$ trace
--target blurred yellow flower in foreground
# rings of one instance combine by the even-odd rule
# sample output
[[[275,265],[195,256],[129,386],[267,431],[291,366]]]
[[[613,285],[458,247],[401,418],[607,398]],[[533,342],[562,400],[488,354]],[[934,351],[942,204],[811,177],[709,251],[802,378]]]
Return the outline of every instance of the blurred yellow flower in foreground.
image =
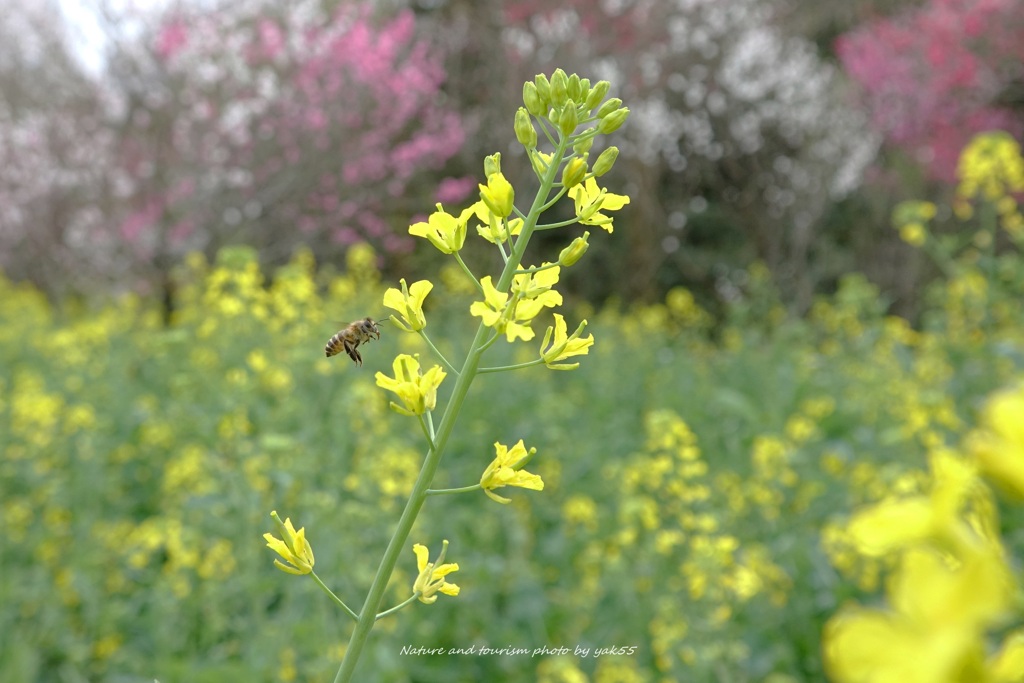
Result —
[[[1012,585],[1005,565],[995,552],[977,552],[960,561],[927,547],[904,552],[899,570],[890,583],[888,593],[891,609],[847,608],[829,622],[824,635],[825,663],[831,679],[838,682],[889,681],[904,683],[930,683],[991,680],[984,674],[984,631],[1002,617],[1012,594]]]
[[[993,396],[983,411],[980,429],[972,433],[968,439],[968,448],[975,458],[981,471],[1018,496],[1024,497],[1024,384],[1015,389],[1003,391]]]
[[[932,486],[929,495],[912,496],[904,498],[887,500],[858,512],[852,519],[849,526],[850,535],[860,551],[869,556],[880,556],[919,543],[931,540],[960,543],[968,532],[966,523],[958,515],[971,494],[977,492],[977,480],[973,466],[967,461],[946,450],[939,450],[931,454]],[[992,528],[991,520],[984,520],[984,528]]]

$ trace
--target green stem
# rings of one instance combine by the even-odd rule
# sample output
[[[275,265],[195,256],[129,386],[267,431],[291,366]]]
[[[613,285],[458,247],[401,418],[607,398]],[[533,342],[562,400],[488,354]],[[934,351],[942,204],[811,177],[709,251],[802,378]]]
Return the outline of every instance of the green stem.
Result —
[[[560,144],[555,142],[552,132],[549,128],[550,124],[545,119],[537,118],[538,125],[549,143],[556,147]],[[555,160],[554,154],[551,161]],[[552,131],[554,128],[552,125]]]
[[[434,441],[433,436],[428,428],[426,421],[424,419],[423,415],[417,415],[419,423],[430,448],[430,449],[434,449]]]
[[[420,597],[420,592],[416,592],[409,598],[403,602],[387,610],[376,615],[375,620],[377,620],[394,613],[400,610]]]
[[[483,289],[478,279],[473,274],[463,260],[457,250],[453,255],[463,270],[475,285],[480,293],[483,293]]]
[[[479,483],[474,485],[456,488],[444,489],[431,489],[427,491],[427,496],[440,495],[444,495],[462,493],[470,492],[478,490],[482,488]]]
[[[423,330],[418,330],[417,332],[430,348],[433,352],[444,364],[449,371],[456,375],[460,372],[455,368],[436,347]]]
[[[567,189],[563,186],[556,195],[540,207],[538,215],[534,217],[534,222],[536,225],[536,220],[540,213],[542,213],[559,201],[566,193]]]
[[[567,219],[567,220],[556,223],[545,224],[537,226],[536,230],[546,230],[564,227],[575,224],[579,222],[578,218]]]
[[[491,347],[503,334],[499,332],[495,332],[489,339],[484,342],[480,349],[481,354],[482,353]]]
[[[534,366],[542,364],[545,362],[543,358],[540,358],[522,363],[512,365],[480,368],[477,374],[484,374],[515,370]]]
[[[315,581],[332,599],[344,611],[355,620],[358,620],[358,615],[351,609],[337,596],[324,583],[316,574],[315,572],[310,572],[310,575]]]
[[[435,430],[432,417],[432,412],[426,412],[426,421],[427,425],[431,444],[435,443],[434,442],[436,433]]]
[[[378,610],[400,554],[405,547],[415,521],[426,499],[430,485],[435,475],[461,409],[477,372],[483,345],[490,333],[490,328],[480,323],[439,425],[433,444],[424,459],[423,465],[392,537],[389,542],[360,612],[342,663],[333,683],[351,683],[357,664],[371,632]],[[501,292],[507,292],[536,225],[543,206],[552,189],[559,166],[552,163],[544,176],[520,235],[514,243],[512,258],[506,263],[496,288]],[[553,158],[559,158],[564,154],[568,139],[560,140]]]

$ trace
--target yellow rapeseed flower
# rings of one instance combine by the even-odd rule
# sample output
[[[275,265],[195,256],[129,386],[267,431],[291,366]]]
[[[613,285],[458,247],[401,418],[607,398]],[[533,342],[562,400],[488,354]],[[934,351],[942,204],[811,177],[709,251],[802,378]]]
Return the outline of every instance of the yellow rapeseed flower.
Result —
[[[288,573],[299,575],[308,574],[312,572],[314,564],[314,558],[310,543],[305,539],[304,528],[295,531],[289,517],[283,523],[275,510],[271,514],[278,527],[282,539],[276,538],[270,533],[264,534],[264,538],[267,542],[267,546],[280,555],[288,564],[283,563],[277,559],[273,560],[276,567]]]
[[[594,342],[593,334],[581,339],[582,334],[586,327],[587,321],[583,320],[571,336],[567,334],[567,328],[564,318],[560,314],[554,313],[555,325],[547,329],[541,347],[540,354],[548,368],[558,370],[571,370],[578,367],[580,363],[559,363],[559,361],[578,355],[587,355]]]
[[[470,209],[482,224],[477,226],[477,232],[481,237],[494,244],[501,244],[507,242],[511,236],[519,235],[523,226],[523,220],[518,217],[508,221],[492,212],[482,200],[472,205]]]
[[[375,376],[377,385],[386,390],[394,392],[402,401],[402,405],[390,401],[390,407],[398,413],[409,416],[423,414],[436,408],[436,390],[446,376],[445,371],[437,364],[425,373],[421,373],[418,357],[400,353],[393,362],[394,378],[387,376],[378,371]]]
[[[481,199],[494,214],[500,218],[506,218],[512,213],[514,206],[514,189],[500,171],[488,175],[486,185],[479,185]]]
[[[499,496],[493,493],[493,489],[508,486],[514,486],[539,491],[544,489],[544,483],[540,476],[526,471],[522,469],[537,450],[532,447],[528,452],[522,439],[510,449],[501,443],[495,443],[496,457],[488,466],[481,477],[480,482],[485,494],[493,500],[499,503],[506,504],[511,503],[510,499]]]
[[[406,285],[405,279],[400,279],[401,289],[389,288],[384,294],[383,305],[398,312],[401,318],[399,319],[392,315],[390,318],[394,324],[407,332],[414,332],[424,329],[427,325],[422,305],[425,298],[433,288],[433,284],[427,280],[417,281],[410,286]]]
[[[443,564],[448,546],[448,541],[444,539],[442,550],[436,562],[429,562],[429,551],[427,547],[421,544],[415,544],[413,548],[417,561],[418,574],[413,586],[413,591],[419,594],[418,600],[426,604],[431,604],[436,601],[438,592],[451,596],[457,596],[461,590],[458,585],[449,583],[444,580],[445,576],[459,570],[458,564],[454,563]]]
[[[444,211],[442,205],[438,202],[436,211],[429,216],[427,221],[415,223],[409,227],[409,233],[415,236],[424,237],[440,251],[446,254],[457,252],[462,249],[465,239],[468,221],[474,212],[474,207],[470,207],[462,211],[458,218]]]
[[[491,276],[485,276],[481,281],[485,301],[474,302],[469,309],[472,315],[480,317],[485,325],[505,334],[510,343],[518,338],[527,341],[535,336],[529,324],[544,307],[552,307],[562,303],[562,296],[557,292],[549,289],[552,275],[536,280],[532,278],[550,271],[542,271],[531,276],[516,276],[528,278],[517,282],[515,293],[510,302],[509,293],[500,292],[494,287]],[[557,281],[557,273],[553,277]]]
[[[595,179],[591,177],[581,184],[573,188],[570,193],[575,202],[576,214],[581,224],[600,226],[608,232],[613,232],[613,219],[599,212],[603,210],[611,211],[620,209],[631,201],[629,197],[610,193],[605,188],[599,188]]]

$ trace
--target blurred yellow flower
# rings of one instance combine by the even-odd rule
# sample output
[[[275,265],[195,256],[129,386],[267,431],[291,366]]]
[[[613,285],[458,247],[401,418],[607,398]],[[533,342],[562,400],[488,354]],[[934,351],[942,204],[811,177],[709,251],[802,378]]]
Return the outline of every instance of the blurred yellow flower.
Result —
[[[264,538],[267,542],[267,546],[280,555],[288,564],[284,564],[278,559],[273,560],[276,567],[288,573],[299,575],[312,573],[314,562],[314,557],[311,547],[304,534],[304,527],[296,532],[289,518],[282,522],[275,510],[271,514],[278,527],[282,539],[277,538],[270,533],[264,534]]]
[[[522,469],[537,450],[533,448],[527,450],[522,439],[510,449],[501,443],[495,443],[496,457],[488,466],[481,477],[480,484],[486,495],[496,502],[507,505],[512,500],[494,494],[493,489],[509,486],[513,486],[540,491],[544,489],[544,483],[540,476],[526,471]]]
[[[984,631],[1002,616],[1012,592],[1007,570],[997,555],[991,552],[975,553],[958,563],[932,549],[906,550],[899,570],[890,583],[888,593],[892,610],[847,608],[829,622],[825,630],[823,646],[826,666],[831,679],[840,683],[870,681],[898,681],[902,683],[924,683],[989,680],[983,673]]]
[[[981,428],[970,435],[967,442],[968,448],[975,458],[981,471],[1017,495],[1024,497],[1024,384],[1014,389],[1002,391],[991,398],[982,413]]]
[[[912,246],[921,246],[926,242],[927,236],[927,232],[923,224],[914,222],[901,226],[899,230],[900,237],[903,241]]]
[[[431,604],[436,601],[438,592],[451,596],[457,596],[461,590],[458,585],[449,583],[444,580],[445,576],[459,570],[458,564],[454,563],[443,564],[448,546],[448,541],[444,539],[442,550],[436,562],[429,562],[429,550],[423,544],[414,544],[413,549],[417,559],[418,576],[414,582],[413,591],[419,594],[418,600],[426,604]]]
[[[871,556],[878,556],[931,539],[956,542],[963,538],[966,528],[965,523],[958,515],[963,504],[976,487],[977,481],[972,464],[948,451],[938,450],[931,454],[932,487],[929,495],[887,500],[862,510],[855,514],[848,527],[851,538],[862,553]]]
[[[1020,683],[1024,678],[1024,637],[1024,629],[1017,629],[1008,635],[1005,639],[1002,647],[992,658],[989,663],[989,667],[992,683]]]
[[[960,183],[957,189],[957,196],[968,198],[981,194],[987,199],[995,201],[1007,194],[1024,191],[1024,158],[1022,158],[1020,144],[1008,133],[1001,131],[992,131],[976,135],[962,152],[958,163],[957,172]]]

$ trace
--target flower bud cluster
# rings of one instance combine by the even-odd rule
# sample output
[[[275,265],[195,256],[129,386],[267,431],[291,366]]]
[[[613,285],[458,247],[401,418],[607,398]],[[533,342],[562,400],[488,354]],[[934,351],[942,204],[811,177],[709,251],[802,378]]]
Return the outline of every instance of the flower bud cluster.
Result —
[[[607,134],[619,129],[628,117],[630,111],[619,98],[605,99],[610,89],[610,82],[602,80],[592,85],[589,79],[580,77],[576,74],[567,75],[562,69],[556,69],[550,78],[543,74],[538,74],[533,81],[524,82],[523,95],[524,107],[516,114],[515,129],[517,139],[529,150],[535,149],[537,141],[536,129],[530,120],[530,115],[542,122],[546,121],[556,128],[565,136],[573,136],[579,126],[596,122],[595,126],[588,128],[578,135],[573,147],[576,154],[587,154],[595,134]],[[615,161],[612,156],[605,171],[610,170],[610,164]]]

